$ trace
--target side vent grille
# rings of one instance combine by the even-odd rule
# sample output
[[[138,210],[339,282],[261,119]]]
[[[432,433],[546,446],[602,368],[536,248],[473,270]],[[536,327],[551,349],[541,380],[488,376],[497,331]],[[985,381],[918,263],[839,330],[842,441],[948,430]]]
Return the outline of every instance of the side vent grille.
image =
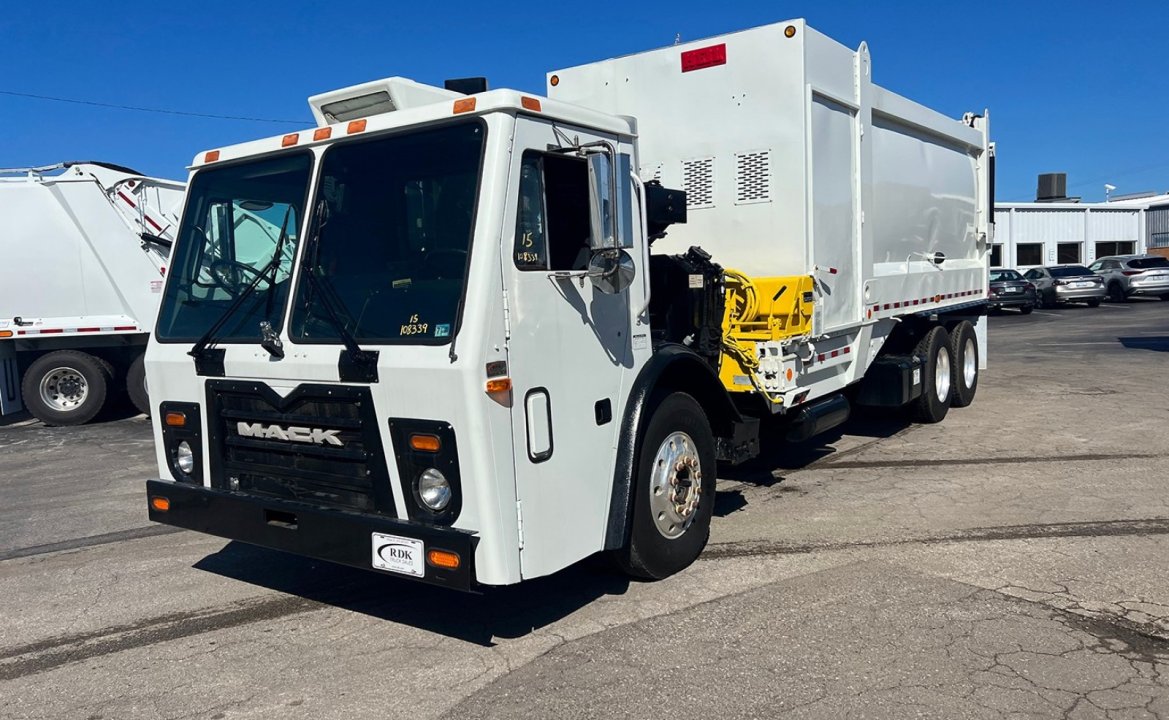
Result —
[[[763,202],[770,202],[770,184],[771,180],[769,150],[736,154],[736,204],[743,204]]]
[[[687,209],[714,208],[714,158],[702,158],[691,160],[683,161],[683,179],[684,189],[687,194]]]

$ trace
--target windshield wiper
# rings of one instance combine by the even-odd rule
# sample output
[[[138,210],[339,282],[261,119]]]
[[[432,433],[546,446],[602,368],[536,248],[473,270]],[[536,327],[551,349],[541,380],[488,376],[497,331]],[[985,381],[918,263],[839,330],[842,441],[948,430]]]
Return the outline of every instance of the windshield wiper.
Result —
[[[187,354],[194,358],[198,374],[213,373],[223,375],[222,358],[210,358],[209,346],[226,322],[255,290],[262,279],[267,279],[270,290],[275,284],[275,278],[282,255],[282,249],[287,237],[287,225],[292,209],[291,204],[286,211],[272,259],[238,295],[235,300],[210,328],[195,343]],[[271,329],[270,324],[266,318],[261,324],[262,340],[260,344],[275,357],[283,357],[283,350],[278,339],[272,344],[270,336],[275,334]],[[271,306],[271,296],[269,296],[269,317]],[[265,332],[264,325],[269,326]],[[216,361],[212,368],[212,360]],[[272,277],[268,278],[270,272]]]
[[[380,352],[363,350],[345,322],[341,320],[334,304],[335,292],[330,281],[326,278],[317,274],[318,265],[316,259],[323,228],[327,223],[326,203],[322,200],[317,206],[314,219],[314,233],[305,246],[304,253],[305,262],[302,266],[302,275],[325,310],[325,317],[331,326],[337,333],[345,348],[339,359],[338,367],[340,380],[350,382],[378,382],[377,362]]]

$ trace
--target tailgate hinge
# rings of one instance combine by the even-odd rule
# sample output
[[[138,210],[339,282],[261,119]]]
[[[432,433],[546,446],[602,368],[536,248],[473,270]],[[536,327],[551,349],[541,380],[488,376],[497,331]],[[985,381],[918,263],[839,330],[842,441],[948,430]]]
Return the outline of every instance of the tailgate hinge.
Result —
[[[506,288],[503,292],[503,312],[505,328],[505,340],[510,340],[511,334],[509,300]]]
[[[524,547],[523,523],[522,516],[522,501],[516,501],[517,520],[518,546],[521,551]]]

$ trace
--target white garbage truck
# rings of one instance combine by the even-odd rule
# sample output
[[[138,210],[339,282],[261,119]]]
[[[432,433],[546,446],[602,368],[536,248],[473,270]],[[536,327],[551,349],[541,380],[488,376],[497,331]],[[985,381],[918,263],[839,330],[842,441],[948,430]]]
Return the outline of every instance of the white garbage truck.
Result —
[[[103,162],[73,162],[40,167],[0,170],[0,414],[9,415],[26,407],[33,416],[50,425],[78,425],[89,421],[123,388],[141,412],[149,412],[142,357],[154,322],[185,187],[183,183],[145,176],[127,168]]]
[[[146,367],[159,408],[154,420],[160,478],[146,481],[151,520],[298,554],[464,590],[545,576],[601,551],[634,576],[662,579],[694,562],[708,541],[719,464],[748,460],[766,443],[804,439],[844,421],[858,403],[935,422],[973,400],[984,359],[988,243],[992,240],[992,153],[986,112],[950,118],[874,84],[867,46],[852,50],[796,20],[548,73],[546,97],[457,80],[439,88],[393,77],[311,97],[317,128],[202,152],[194,159],[186,205]],[[268,256],[240,261],[230,231],[210,233],[219,218],[250,206],[282,230]]]

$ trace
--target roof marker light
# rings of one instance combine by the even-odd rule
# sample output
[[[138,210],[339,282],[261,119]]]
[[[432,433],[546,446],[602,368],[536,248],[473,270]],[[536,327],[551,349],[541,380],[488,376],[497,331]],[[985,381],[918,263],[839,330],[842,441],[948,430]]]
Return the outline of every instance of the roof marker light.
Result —
[[[323,127],[315,130],[313,136],[313,140],[317,141],[329,139],[331,137],[332,129],[331,127]]]
[[[359,133],[365,131],[367,124],[367,119],[357,119],[349,122],[347,126],[347,134]]]
[[[220,156],[220,150],[213,150],[205,153],[204,160],[205,163],[210,163],[218,161]]]
[[[683,52],[681,54],[681,69],[683,73],[716,66],[725,65],[727,61],[726,50],[726,43],[720,44]]]
[[[469,97],[456,100],[453,105],[453,114],[457,114],[474,111],[476,106],[476,97]]]
[[[552,87],[557,87],[560,81],[559,76],[554,74],[550,78],[549,82]]]
[[[523,96],[521,99],[521,106],[525,109],[537,112],[541,112],[541,104],[538,99],[531,97]]]
[[[789,38],[789,39],[794,37],[796,33],[796,27],[793,25],[788,25],[784,31],[785,37]]]
[[[292,146],[297,144],[299,139],[299,133],[291,133],[283,136],[281,143],[281,147],[287,147]]]

